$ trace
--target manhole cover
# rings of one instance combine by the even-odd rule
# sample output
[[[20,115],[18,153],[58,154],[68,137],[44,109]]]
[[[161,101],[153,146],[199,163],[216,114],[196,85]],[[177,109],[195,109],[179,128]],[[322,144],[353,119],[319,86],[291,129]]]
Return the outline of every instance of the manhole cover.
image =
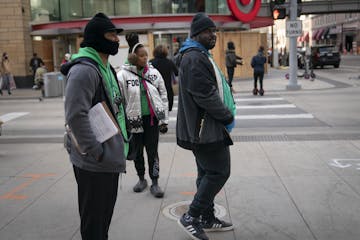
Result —
[[[173,220],[177,221],[188,209],[191,202],[192,201],[181,201],[183,202],[178,202],[170,205],[164,208],[162,212],[164,215],[166,217]],[[214,208],[215,210],[215,216],[219,218],[223,218],[226,214],[226,209],[222,206],[217,204],[216,203]]]

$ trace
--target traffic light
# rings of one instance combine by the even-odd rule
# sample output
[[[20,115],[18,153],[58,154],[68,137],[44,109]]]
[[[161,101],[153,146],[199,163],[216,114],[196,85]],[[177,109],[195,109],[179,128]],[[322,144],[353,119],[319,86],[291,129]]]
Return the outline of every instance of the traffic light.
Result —
[[[287,18],[286,17],[286,8],[284,4],[285,4],[285,0],[272,0],[270,3],[270,11],[272,16],[274,20],[281,19]]]
[[[272,16],[274,20],[282,19],[286,18],[286,8],[275,8],[277,9],[273,9],[272,14]]]

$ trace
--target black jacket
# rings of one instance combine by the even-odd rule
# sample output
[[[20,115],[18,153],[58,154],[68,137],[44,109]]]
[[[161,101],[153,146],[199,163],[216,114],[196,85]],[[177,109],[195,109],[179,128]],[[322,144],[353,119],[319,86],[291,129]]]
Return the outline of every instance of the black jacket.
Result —
[[[182,57],[179,70],[179,89],[178,108],[176,130],[177,144],[181,147],[191,150],[202,148],[206,149],[221,146],[227,146],[233,144],[229,134],[224,125],[232,123],[234,119],[233,115],[223,103],[220,97],[217,87],[217,83],[214,69],[207,55],[199,49],[195,48],[191,48],[186,50]]]
[[[235,50],[230,50],[229,48],[226,52],[225,63],[226,61],[226,67],[229,68],[234,68],[238,65],[236,64],[242,65],[242,61],[241,63],[242,58],[236,55]]]
[[[178,70],[174,63],[170,60],[168,58],[164,57],[165,58],[155,58],[151,60],[150,61],[153,66],[159,71],[163,78],[165,83],[165,85],[168,95],[174,95],[172,87],[172,75],[173,73],[176,77],[178,74]]]

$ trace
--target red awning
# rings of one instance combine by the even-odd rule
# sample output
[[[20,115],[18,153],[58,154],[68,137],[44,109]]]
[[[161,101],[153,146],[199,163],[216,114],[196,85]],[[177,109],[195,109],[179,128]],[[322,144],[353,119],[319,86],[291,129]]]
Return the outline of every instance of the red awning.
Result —
[[[302,35],[298,36],[297,41],[298,42],[303,42],[303,38],[304,34],[302,32]]]
[[[312,33],[312,39],[315,40],[316,40],[316,36],[317,36],[319,30],[314,30]]]
[[[304,35],[303,40],[305,42],[309,42],[309,32],[308,32]]]
[[[320,40],[323,33],[325,29],[326,28],[323,28],[319,30],[316,36],[316,40]]]

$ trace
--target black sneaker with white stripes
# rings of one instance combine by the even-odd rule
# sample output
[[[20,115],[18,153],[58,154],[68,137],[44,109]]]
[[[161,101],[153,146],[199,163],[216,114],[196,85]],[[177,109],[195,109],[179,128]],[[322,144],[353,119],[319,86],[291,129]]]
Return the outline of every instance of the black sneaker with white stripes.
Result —
[[[206,235],[202,227],[201,223],[198,218],[194,218],[186,213],[178,220],[178,223],[181,227],[192,239],[197,240],[209,240],[209,239]]]
[[[201,221],[203,230],[206,232],[224,231],[229,231],[233,229],[234,228],[232,224],[219,219],[215,217],[216,218],[214,218],[210,220],[203,220]]]

